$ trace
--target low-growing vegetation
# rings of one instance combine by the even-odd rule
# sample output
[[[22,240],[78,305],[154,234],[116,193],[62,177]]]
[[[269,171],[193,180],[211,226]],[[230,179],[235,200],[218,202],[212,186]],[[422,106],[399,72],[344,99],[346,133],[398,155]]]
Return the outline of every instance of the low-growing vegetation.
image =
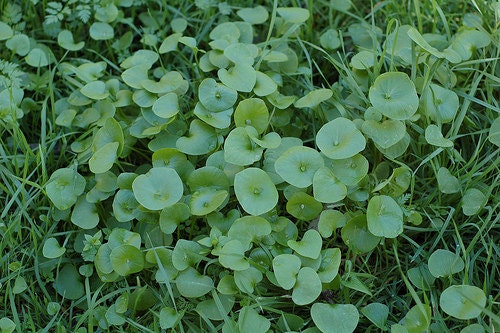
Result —
[[[294,0],[290,1],[146,0],[0,0],[0,203],[1,268],[0,283],[0,332],[222,332],[227,333],[312,332],[500,332],[500,109],[499,100],[500,72],[500,1],[426,1]]]

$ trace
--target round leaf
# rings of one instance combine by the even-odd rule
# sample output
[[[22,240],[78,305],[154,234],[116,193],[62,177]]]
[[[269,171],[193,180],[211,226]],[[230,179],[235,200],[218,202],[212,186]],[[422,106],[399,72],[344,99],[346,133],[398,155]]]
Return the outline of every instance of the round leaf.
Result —
[[[78,299],[84,295],[85,293],[83,284],[80,279],[80,276],[77,270],[74,266],[70,264],[65,264],[62,268],[58,273],[54,283],[54,287],[57,292],[58,293],[65,298],[70,300],[74,300]]]
[[[66,210],[76,203],[77,199],[83,192],[85,188],[86,182],[84,177],[80,175],[77,171],[71,168],[64,168],[54,171],[46,185],[46,192],[53,204],[60,210]]]
[[[475,188],[469,188],[464,194],[462,200],[462,210],[465,216],[471,216],[476,214],[480,211],[482,206],[484,205],[487,199],[485,195],[479,190]]]
[[[96,205],[87,201],[85,196],[81,196],[77,201],[71,215],[71,222],[77,226],[84,229],[91,229],[97,226],[99,222],[99,217]]]
[[[213,112],[205,108],[202,104],[198,102],[195,106],[194,113],[196,116],[207,124],[215,128],[222,129],[228,128],[231,124],[231,117],[233,113],[233,109],[231,108],[221,111]]]
[[[435,277],[442,277],[449,276],[456,273],[461,272],[464,268],[464,261],[456,254],[448,250],[442,249],[438,249],[432,253],[429,257],[428,262],[428,267],[431,274]]]
[[[486,305],[486,296],[482,289],[474,286],[464,285],[452,285],[442,292],[439,303],[444,312],[453,317],[464,320],[472,319],[479,316]]]
[[[227,86],[235,90],[243,92],[251,92],[254,87],[256,83],[256,72],[254,68],[250,65],[246,64],[237,64],[228,70],[222,68],[218,70],[218,76],[221,82]]]
[[[359,321],[359,313],[356,307],[351,304],[334,304],[314,303],[311,308],[311,316],[313,321],[319,330],[323,333],[349,333],[354,332]]]
[[[343,183],[348,186],[354,185],[361,181],[368,173],[369,167],[369,162],[362,154],[357,154],[349,158],[336,160],[331,160],[331,165],[334,175]]]
[[[339,248],[329,248],[321,251],[321,263],[319,268],[317,272],[320,279],[322,283],[330,283],[338,274],[341,262],[341,252]]]
[[[394,72],[388,72],[379,75],[369,90],[369,98],[372,105],[387,117],[396,120],[405,120],[410,118],[417,111],[419,104],[419,100],[417,95],[415,86],[406,73]]]
[[[443,193],[450,194],[459,192],[461,188],[460,183],[457,177],[453,176],[447,168],[442,167],[438,170],[437,175],[438,187],[441,192]]]
[[[187,220],[190,216],[190,208],[186,204],[182,203],[177,203],[171,206],[163,208],[160,214],[159,224],[162,231],[167,234],[172,234],[180,223]]]
[[[431,84],[428,89],[424,92],[423,99],[425,106],[425,110],[428,116],[433,120],[439,123],[449,123],[454,119],[459,107],[459,101],[458,97],[456,93],[448,89],[442,87],[435,84]]]
[[[157,167],[149,170],[146,174],[137,176],[132,183],[132,188],[137,201],[146,208],[152,210],[159,210],[172,205],[179,201],[183,194],[183,182],[175,170],[167,167]]]
[[[30,50],[30,41],[28,36],[24,34],[16,34],[9,39],[5,42],[6,47],[20,56],[24,56],[27,55]]]
[[[233,106],[237,99],[237,92],[229,87],[217,82],[211,78],[205,78],[200,84],[198,88],[198,97],[201,104],[208,110],[213,112],[217,112],[229,109]]]
[[[378,303],[371,303],[361,308],[361,313],[366,317],[379,328],[382,330],[386,330],[386,321],[388,317],[389,313],[389,309],[386,304]]]
[[[270,320],[263,316],[258,314],[256,310],[248,306],[244,306],[240,311],[238,317],[238,332],[243,333],[264,333],[268,332],[271,324]],[[231,330],[234,332],[237,330]]]
[[[377,246],[381,239],[381,238],[376,236],[369,232],[367,227],[365,215],[358,215],[348,221],[341,231],[341,236],[345,244],[356,253],[364,253],[368,252],[372,250]]]
[[[234,271],[234,281],[239,290],[245,293],[252,294],[254,291],[257,284],[263,279],[263,275],[259,270],[252,266],[251,265],[248,269],[240,271]]]
[[[237,15],[245,21],[251,24],[261,24],[267,21],[269,14],[266,8],[262,6],[255,6],[257,7],[249,8],[243,8],[237,11]]]
[[[490,128],[489,133],[488,140],[495,145],[499,147],[500,147],[500,116],[493,121],[493,122]]]
[[[89,160],[89,167],[92,172],[96,174],[100,174],[106,172],[111,169],[117,158],[117,152],[119,148],[120,144],[117,142],[111,142],[106,144],[95,152]]]
[[[144,268],[144,257],[141,251],[137,248],[131,245],[126,244],[115,247],[111,252],[110,255],[110,261],[114,271],[123,276],[139,272]]]
[[[373,140],[377,145],[383,148],[388,148],[395,144],[403,138],[406,132],[405,124],[401,121],[388,119],[381,123],[371,120],[367,120],[363,122],[362,129],[363,133]]]
[[[198,216],[204,216],[212,212],[222,205],[226,199],[228,195],[228,191],[224,190],[218,190],[211,188],[205,188],[196,191],[192,194],[189,201],[189,205],[191,210],[191,214]]]
[[[31,66],[34,67],[42,67],[47,66],[55,61],[55,59],[52,53],[48,50],[40,46],[35,48],[34,48],[29,52],[25,58],[26,63]]]
[[[301,188],[309,187],[313,182],[313,177],[317,170],[324,166],[324,162],[319,152],[312,148],[303,146],[294,146],[285,151],[275,162],[275,168],[277,173],[287,182],[292,185]]]
[[[328,157],[332,159],[345,159],[351,157],[364,150],[366,143],[365,137],[363,135],[356,127],[354,123],[350,120],[342,117],[339,117],[323,125],[316,135],[316,143],[320,150]]]
[[[313,179],[313,188],[314,198],[320,202],[325,203],[333,203],[342,200],[346,197],[347,193],[347,187],[337,179],[331,169],[327,167],[322,167],[315,172]]]
[[[258,98],[249,98],[241,101],[238,105],[235,110],[234,117],[234,121],[237,127],[241,127],[252,126],[257,130],[258,134],[262,134],[266,129],[268,125],[269,117],[269,112],[266,105],[264,101]]]
[[[280,254],[274,258],[272,264],[275,277],[278,283],[283,289],[288,290],[292,289],[296,282],[296,277],[301,267],[301,262],[300,258],[294,255],[290,254]]]
[[[292,298],[293,302],[298,305],[304,305],[309,304],[315,301],[321,293],[322,289],[322,285],[317,273],[313,269],[309,267],[304,267],[300,269],[297,275],[297,279],[294,288],[293,286]]]
[[[287,212],[296,218],[301,220],[308,221],[313,219],[317,217],[323,209],[323,205],[311,196],[303,192],[300,191],[293,194],[287,202],[286,207]]]
[[[307,9],[294,7],[278,7],[277,10],[278,14],[286,21],[290,23],[302,23],[306,21],[309,17],[309,12]]]
[[[268,175],[262,170],[258,168],[248,168],[236,174],[234,181],[234,190],[239,203],[246,212],[252,215],[260,215],[269,211],[275,207],[278,201],[278,193],[274,184]]]
[[[13,31],[11,27],[5,23],[1,21],[0,22],[0,40],[5,40],[11,38],[13,35]]]
[[[253,89],[254,93],[258,96],[267,96],[272,94],[277,91],[277,85],[275,81],[270,77],[266,74],[259,71],[256,71],[256,83]]]
[[[224,145],[224,158],[227,163],[229,163],[240,166],[244,166],[252,164],[262,158],[263,148],[257,146],[248,135],[246,128],[238,127],[232,130],[226,138]]]
[[[252,66],[254,62],[254,58],[259,54],[259,50],[254,44],[238,43],[233,43],[229,45],[224,49],[224,56],[231,61],[237,65]]]
[[[376,236],[390,238],[394,238],[403,232],[403,211],[396,201],[390,197],[385,195],[378,196],[375,196],[370,199],[367,209],[367,223],[369,231]]]
[[[231,226],[228,232],[228,237],[232,239],[236,239],[240,241],[243,245],[247,246],[252,242],[258,242],[261,238],[266,236],[270,234],[272,230],[271,225],[267,220],[261,217],[257,216],[245,216],[235,220]]]
[[[89,30],[90,37],[95,40],[108,40],[113,38],[114,36],[114,31],[112,26],[107,23],[101,22],[94,22],[91,26]]]
[[[328,50],[334,50],[341,46],[341,41],[339,37],[338,31],[333,29],[329,29],[323,33],[320,38],[320,43],[322,47]]]

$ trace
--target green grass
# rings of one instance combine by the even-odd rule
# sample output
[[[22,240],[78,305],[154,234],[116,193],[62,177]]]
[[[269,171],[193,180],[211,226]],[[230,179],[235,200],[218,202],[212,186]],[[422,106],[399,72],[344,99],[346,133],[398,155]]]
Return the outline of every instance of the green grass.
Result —
[[[371,103],[370,91],[382,73],[404,72],[415,86],[420,102],[416,116],[403,119],[409,139],[408,148],[392,157],[364,133],[367,145],[360,153],[369,161],[369,173],[339,202],[322,204],[323,209],[337,209],[350,221],[366,214],[369,201],[378,194],[390,195],[400,183],[390,179],[386,188],[381,188],[396,167],[407,167],[410,175],[402,193],[391,197],[404,215],[404,230],[395,238],[380,238],[376,247],[361,252],[342,234],[343,224],[332,230],[332,236],[321,238],[321,249],[340,248],[341,257],[336,278],[323,284],[317,300],[303,305],[293,293],[298,286],[286,290],[273,281],[273,257],[292,251],[288,244],[279,242],[278,218],[288,218],[297,228],[296,241],[309,229],[318,229],[319,217],[301,220],[286,206],[296,192],[306,191],[314,201],[313,185],[304,190],[275,181],[280,200],[274,209],[262,215],[273,230],[262,236],[228,236],[229,224],[218,221],[214,214],[198,216],[189,212],[170,233],[165,231],[160,211],[133,207],[130,221],[117,222],[113,203],[119,190],[136,196],[142,189],[132,189],[132,179],[124,181],[128,173],[145,174],[155,162],[154,147],[174,147],[184,164],[173,165],[183,182],[182,200],[189,209],[190,197],[212,180],[189,180],[188,173],[212,163],[229,175],[228,186],[212,181],[213,190],[228,192],[218,209],[225,216],[232,208],[247,216],[234,192],[234,174],[247,167],[259,167],[271,175],[267,153],[248,164],[229,167],[213,153],[224,150],[224,141],[236,126],[232,116],[230,126],[213,129],[214,148],[201,154],[180,152],[175,147],[177,138],[186,134],[194,119],[199,85],[206,77],[222,81],[216,70],[207,71],[202,67],[217,63],[202,57],[213,48],[210,33],[222,23],[241,20],[236,11],[257,5],[249,1],[166,1],[130,0],[135,5],[118,7],[120,14],[108,20],[116,36],[106,40],[94,40],[88,30],[96,21],[90,1],[64,2],[58,24],[47,25],[55,2],[0,0],[0,21],[12,28],[12,35],[27,35],[31,51],[38,42],[52,52],[55,61],[46,66],[30,66],[25,53],[18,54],[6,44],[13,37],[0,38],[0,94],[0,115],[0,203],[0,298],[0,332],[237,332],[260,332],[269,327],[276,332],[293,331],[318,332],[311,310],[313,304],[353,304],[359,317],[356,332],[380,332],[363,310],[367,304],[380,303],[387,307],[386,329],[395,332],[433,332],[457,332],[474,323],[469,332],[494,332],[500,330],[500,221],[500,149],[490,136],[490,129],[499,115],[499,4],[487,1],[433,1],[377,2],[355,1],[344,10],[340,1],[260,1],[270,15],[264,24],[255,24],[250,44],[296,55],[297,64],[277,65],[260,58],[253,66],[280,82],[278,92],[298,99],[319,88],[331,89],[333,95],[315,107],[277,109],[268,98],[239,90],[238,102],[257,97],[265,101],[269,110],[263,134],[275,132],[281,137],[299,137],[307,147],[320,151],[315,136],[323,125],[339,116],[352,120],[361,129]],[[140,49],[158,51],[164,39],[172,33],[170,22],[177,17],[187,22],[183,35],[197,39],[196,49],[180,44],[174,51],[160,54],[148,77],[157,81],[166,71],[179,71],[186,87],[174,91],[179,100],[179,113],[155,133],[154,125],[133,123],[142,116],[162,122],[146,105],[143,114],[131,94],[137,90],[120,76],[125,70],[120,64]],[[473,49],[469,58],[454,62],[434,55],[412,41],[408,64],[384,43],[388,35],[404,24],[414,27],[442,52],[465,25],[480,32],[471,43],[487,35],[490,43]],[[123,140],[115,130],[96,134],[105,125],[102,105],[78,92],[88,83],[67,68],[101,60],[107,65],[93,80],[108,81],[106,102],[116,100],[114,84],[127,95],[111,116],[121,128]],[[72,216],[74,201],[67,210],[59,210],[57,199],[46,189],[53,173],[66,167],[85,178],[83,218]],[[199,242],[194,254],[187,251],[200,278],[210,278],[216,288],[191,298],[178,291],[176,275],[184,272],[171,257],[179,240]],[[238,269],[219,263],[219,251],[229,239],[249,247],[241,255],[259,277],[248,292],[243,285],[225,286],[235,291],[225,293],[218,283],[226,275],[236,277]],[[445,289],[463,285],[476,286],[487,300],[471,319],[460,319],[439,302]],[[413,273],[426,265],[437,249],[449,250],[464,267],[450,276],[436,277],[430,289],[417,286]],[[126,251],[124,265],[134,261],[140,269],[120,277],[112,267],[107,273],[96,271],[107,266],[95,260],[98,248],[116,241],[115,246],[131,246],[138,235],[139,263]],[[432,83],[454,91],[460,102],[452,121],[442,123],[429,115],[423,96]],[[89,167],[89,159],[104,143],[95,138],[103,134],[105,143],[120,141],[120,148],[104,181]],[[437,123],[444,137],[453,141],[453,148],[428,144],[425,136],[428,125]],[[299,24],[285,23],[277,7],[305,8],[309,18]],[[437,184],[440,167],[446,167],[459,185],[455,193],[444,193]],[[71,30],[76,42],[85,41],[85,48],[69,52],[57,40],[61,29]],[[364,50],[377,55],[367,70],[353,68],[351,59]],[[319,39],[328,28],[339,32],[339,46],[329,50]],[[43,246],[53,237],[66,252],[54,257],[47,256]],[[470,189],[478,189],[484,196],[476,211],[466,215],[467,203],[475,204]],[[60,115],[72,108],[78,116],[64,125]],[[68,280],[59,273],[66,267],[75,267],[77,276]],[[67,300],[63,294],[79,282],[76,298]],[[95,184],[113,183],[109,191],[91,192]],[[319,265],[319,259],[302,258],[302,267]],[[100,230],[104,237],[85,244],[85,234],[93,236]],[[115,42],[129,30],[134,38],[119,45]],[[262,143],[247,139],[254,153]],[[134,126],[140,126],[151,132],[140,136]],[[97,214],[99,221],[95,226],[89,222],[91,214]],[[13,96],[15,89],[24,93],[18,103]],[[88,104],[71,101],[78,93]],[[117,230],[131,231],[125,236],[111,233]],[[61,193],[72,193],[66,184],[61,187]],[[213,312],[208,314],[198,309],[204,305]],[[257,316],[250,319],[240,318],[243,313]],[[112,1],[93,1],[103,7]],[[411,223],[417,213],[423,222]],[[8,30],[0,23],[0,37]],[[167,283],[158,281],[170,273]],[[371,31],[378,32],[361,41]]]

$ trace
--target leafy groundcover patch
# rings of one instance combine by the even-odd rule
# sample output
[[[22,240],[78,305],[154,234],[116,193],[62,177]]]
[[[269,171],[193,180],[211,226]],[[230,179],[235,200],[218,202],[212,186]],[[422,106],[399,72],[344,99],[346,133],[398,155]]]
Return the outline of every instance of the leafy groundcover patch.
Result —
[[[500,178],[500,50],[500,4],[496,1],[326,1],[280,1],[29,0],[0,1],[0,159],[0,303],[0,332],[222,332],[226,333],[307,332],[339,333],[360,332],[492,332],[500,330]]]

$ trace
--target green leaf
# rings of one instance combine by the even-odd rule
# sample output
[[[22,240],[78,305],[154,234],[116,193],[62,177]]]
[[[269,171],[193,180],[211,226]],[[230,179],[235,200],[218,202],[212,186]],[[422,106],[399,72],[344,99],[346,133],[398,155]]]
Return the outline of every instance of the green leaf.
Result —
[[[173,328],[178,320],[182,317],[182,314],[178,312],[173,308],[169,307],[164,307],[160,310],[159,319],[160,327],[163,329]]]
[[[366,139],[351,120],[341,117],[339,117],[327,123],[321,127],[316,136],[316,143],[319,149],[328,157],[332,159],[345,159],[353,156],[365,149]]]
[[[387,72],[378,76],[369,91],[369,98],[372,105],[384,115],[389,118],[395,120],[406,120],[413,116],[417,110],[419,105],[419,99],[417,95],[415,86],[406,73],[396,72]]]
[[[223,84],[235,90],[243,92],[251,92],[254,87],[256,83],[256,71],[251,65],[238,63],[233,67],[228,70],[222,68],[218,70],[218,77]]]
[[[292,292],[292,299],[295,304],[300,305],[304,305],[309,304],[315,301],[321,293],[322,289],[322,285],[317,273],[313,269],[309,267],[304,267],[299,270],[297,275],[297,279]]]
[[[323,238],[329,238],[336,229],[342,227],[346,224],[347,220],[344,214],[336,210],[328,209],[322,211],[319,218],[318,225],[318,230]]]
[[[429,88],[425,90],[422,97],[425,104],[425,112],[430,118],[430,119],[439,123],[448,123],[453,121],[459,108],[459,100],[457,94],[451,90],[442,87],[435,84],[430,84]]]
[[[228,196],[228,191],[224,190],[218,190],[211,188],[204,188],[193,192],[189,200],[189,206],[192,214],[198,216],[204,216],[212,212],[222,205]]]
[[[50,237],[44,243],[42,252],[44,257],[51,259],[57,258],[61,256],[66,252],[66,248],[60,246],[56,238]]]
[[[62,268],[58,273],[54,283],[54,287],[58,294],[62,296],[66,299],[73,300],[79,299],[81,297],[85,294],[83,283],[81,281],[80,276],[77,270],[73,265],[69,264],[65,264]]]
[[[311,230],[307,230],[300,241],[290,240],[287,243],[290,248],[302,256],[313,259],[315,259],[319,257],[322,245],[322,239],[320,234],[314,229],[309,229]]]
[[[11,38],[13,35],[13,31],[11,27],[5,23],[1,21],[0,22],[0,40],[5,40]]]
[[[233,113],[233,109],[231,108],[222,111],[214,112],[207,109],[199,102],[195,104],[194,113],[196,116],[207,124],[215,128],[219,129],[223,129],[228,128],[231,124],[231,117]]]
[[[285,181],[294,186],[301,188],[305,188],[309,186],[313,183],[313,177],[318,170],[324,166],[324,162],[319,152],[312,148],[303,146],[293,146],[284,152],[275,162],[275,169],[279,176],[281,176]]]
[[[101,40],[108,40],[114,38],[114,31],[112,26],[107,23],[101,22],[95,22],[90,26],[89,33],[91,38],[98,41]]]
[[[403,320],[404,326],[408,332],[424,332],[429,331],[430,322],[431,316],[431,309],[429,305],[425,304],[417,304],[410,309],[406,315]]]
[[[407,273],[408,279],[418,288],[422,290],[430,290],[435,280],[435,278],[430,272],[426,263],[421,265],[410,269]]]
[[[277,7],[277,12],[286,22],[298,24],[302,23],[308,20],[309,16],[310,15],[308,10],[303,8],[291,7],[279,7],[278,9]]]
[[[472,319],[479,316],[486,305],[486,296],[483,290],[477,287],[468,285],[452,285],[443,291],[440,297],[439,303],[444,312],[453,317],[464,320]]]
[[[286,205],[287,212],[296,218],[300,220],[309,221],[317,217],[323,209],[323,205],[311,196],[303,192],[300,191],[293,194],[289,199]]]
[[[444,138],[439,127],[433,124],[430,124],[425,130],[425,138],[428,143],[435,146],[442,147],[446,148],[453,147],[453,143],[451,140]]]
[[[257,25],[258,24],[262,24],[266,22],[268,20],[269,14],[266,8],[260,5],[252,8],[243,8],[237,11],[237,15],[245,21],[251,24]]]
[[[246,270],[250,265],[246,259],[244,254],[247,250],[246,246],[242,244],[238,239],[234,239],[229,241],[222,247],[218,253],[219,257],[219,261],[222,266],[230,269],[235,271],[242,270]]]
[[[110,254],[110,261],[114,271],[118,273],[119,275],[124,276],[139,272],[144,268],[144,257],[142,253],[138,248],[128,244],[124,244],[113,248]]]
[[[76,203],[77,199],[84,191],[86,183],[85,178],[78,173],[74,168],[62,168],[55,171],[51,176],[46,185],[46,192],[53,204],[60,210],[66,210]]]
[[[375,53],[368,51],[360,51],[351,58],[351,66],[356,69],[363,70],[367,70],[374,66],[376,64],[377,58],[376,53]]]
[[[464,194],[462,198],[462,210],[465,216],[472,216],[478,213],[486,202],[487,198],[483,192],[478,189],[474,188],[469,188]]]
[[[330,283],[338,274],[341,262],[341,252],[339,248],[329,248],[321,251],[321,263],[319,268],[317,271],[319,277],[322,283]]]
[[[125,70],[121,75],[122,80],[129,86],[132,88],[139,89],[143,88],[142,82],[148,82],[148,71],[152,66],[149,64],[139,64]]]
[[[178,32],[175,32],[165,38],[160,46],[158,51],[160,54],[164,54],[172,51],[177,50],[178,43],[180,38],[182,37],[182,33]]]
[[[352,186],[356,184],[362,180],[368,173],[369,167],[369,162],[362,154],[357,154],[349,158],[334,160],[331,161],[331,167],[335,176],[343,183],[347,186]]]
[[[6,47],[20,56],[26,56],[30,50],[30,41],[28,36],[24,34],[16,34],[9,39],[5,42]]]
[[[313,178],[313,188],[314,198],[320,202],[325,203],[332,203],[337,202],[342,200],[346,197],[347,193],[347,187],[337,179],[331,169],[327,167],[322,167],[316,171]]]
[[[75,43],[72,32],[68,30],[63,30],[59,32],[57,39],[58,44],[63,48],[70,51],[77,51],[83,48],[85,44],[85,42],[81,41],[82,42]]]
[[[179,107],[178,98],[177,94],[170,92],[156,99],[152,107],[153,112],[158,116],[162,118],[169,118],[175,116],[179,111]]]
[[[320,104],[322,102],[327,100],[332,97],[333,93],[331,89],[327,89],[323,88],[324,89],[317,89],[310,92],[301,98],[294,102],[294,106],[298,108],[313,108]]]
[[[205,275],[201,275],[198,271],[191,267],[187,268],[179,273],[176,279],[176,285],[179,292],[183,297],[194,298],[201,297],[209,292],[214,288],[213,281],[210,277]]]
[[[211,320],[223,320],[232,309],[234,305],[234,297],[225,295],[216,295],[212,294],[215,298],[205,300],[201,302],[196,305],[196,311],[205,317]]]
[[[159,210],[172,205],[179,201],[183,194],[183,184],[181,179],[174,169],[165,167],[152,167],[146,174],[137,176],[132,184],[134,194],[138,202],[146,208],[152,210]]]
[[[53,63],[55,60],[54,56],[49,49],[47,49],[39,45],[39,46],[30,50],[30,51],[25,58],[26,63],[31,66],[36,68],[40,67],[44,67],[49,65]]]
[[[272,148],[270,149],[276,148],[280,145],[281,141],[281,137],[276,132],[272,132],[268,133],[260,139],[258,138],[258,134],[256,130],[251,126],[246,126],[245,129],[248,135],[252,141],[258,145],[263,148]]]
[[[270,234],[272,230],[269,222],[265,219],[261,217],[257,216],[245,216],[236,219],[231,226],[227,234],[229,238],[238,240],[244,245],[249,246],[251,242],[258,242],[262,238]]]
[[[23,293],[28,287],[28,286],[24,277],[20,276],[19,276],[15,278],[14,285],[12,288],[12,293],[16,295]]]
[[[16,324],[10,319],[6,317],[2,317],[0,320],[0,332],[3,333],[11,333],[15,330],[16,326]],[[0,25],[0,29],[2,28]],[[0,23],[4,23],[2,22],[0,22]]]
[[[368,231],[366,219],[366,215],[358,215],[348,221],[341,231],[341,236],[345,244],[356,253],[366,253],[372,250],[377,246],[381,239],[380,237],[374,235]]]
[[[490,128],[489,133],[488,140],[495,145],[499,147],[500,147],[500,116],[493,121],[493,122]]]
[[[251,126],[255,128],[260,135],[267,129],[269,120],[269,112],[266,105],[264,101],[258,98],[249,98],[241,101],[238,105],[235,110],[234,117],[234,121],[237,127],[242,127]]]
[[[443,167],[442,167],[438,170],[436,178],[437,176],[438,187],[441,192],[446,194],[450,194],[459,192],[461,188],[460,183],[457,177],[453,176],[447,168]]]
[[[71,217],[71,222],[77,226],[83,229],[91,229],[97,226],[99,222],[99,217],[96,205],[87,201],[85,196],[81,196],[77,200],[72,212]]]
[[[170,206],[163,208],[160,214],[159,224],[162,231],[167,234],[172,234],[176,230],[178,225],[182,222],[187,220],[190,216],[190,207],[183,203],[177,203]]]
[[[449,276],[462,271],[464,268],[464,261],[456,254],[448,250],[442,249],[438,249],[433,252],[429,257],[428,262],[428,267],[431,274],[436,278]]]
[[[236,101],[238,96],[236,90],[217,82],[211,78],[205,78],[200,84],[198,88],[198,97],[200,102],[204,107],[210,111],[215,112],[223,111],[232,108]]]
[[[476,324],[472,324],[465,327],[459,332],[461,333],[484,333],[485,331],[484,327],[482,325],[475,323]]]
[[[367,209],[367,223],[368,229],[373,235],[381,237],[394,238],[403,232],[403,211],[397,202],[389,196],[383,195],[375,196],[370,199]]]
[[[218,141],[217,133],[215,132],[214,128],[206,124],[199,120],[195,119],[190,123],[189,136],[184,136],[177,139],[176,144],[177,149],[182,152],[189,155],[204,155],[212,151],[216,148]]]
[[[237,65],[252,66],[255,58],[259,54],[259,49],[254,44],[238,43],[232,43],[225,48],[223,53],[225,57]]]
[[[478,30],[470,29],[461,29],[454,35],[454,39],[450,46],[455,52],[459,54],[463,61],[468,60],[472,57],[473,52],[477,49],[483,48],[487,46],[491,43],[492,39],[487,32]]]
[[[278,283],[283,289],[288,290],[292,289],[296,282],[296,278],[299,271],[301,267],[301,262],[300,258],[294,255],[290,254],[280,254],[274,258],[272,262],[273,270],[276,279]]]
[[[322,47],[328,50],[334,50],[340,47],[341,45],[341,41],[339,37],[338,31],[334,29],[328,29],[321,35],[320,39],[320,43]]]
[[[203,259],[201,254],[203,247],[197,242],[187,240],[183,239],[179,239],[176,243],[172,255],[172,264],[177,270],[182,271],[191,266],[195,265]]]
[[[270,328],[271,324],[270,320],[263,316],[259,315],[257,311],[248,306],[244,306],[239,312],[238,317],[238,332],[243,333],[264,333],[268,332],[269,328]]]
[[[253,92],[259,97],[271,95],[277,91],[277,85],[275,81],[270,77],[266,74],[259,71],[256,71],[256,83],[253,89]]]
[[[314,303],[311,308],[311,316],[313,321],[319,330],[324,333],[349,333],[354,332],[359,321],[359,313],[356,307],[351,304],[334,304]]]
[[[401,121],[388,119],[381,123],[371,120],[367,120],[363,122],[362,129],[363,133],[367,135],[371,139],[379,146],[383,148],[388,148],[393,145],[400,141],[404,136],[406,132],[406,128],[405,123]]]
[[[224,156],[225,162],[240,166],[247,166],[261,159],[263,151],[263,149],[255,144],[248,134],[246,128],[242,127],[237,127],[232,130],[226,138],[224,145]]]
[[[361,308],[361,313],[366,317],[381,330],[387,330],[386,323],[389,313],[389,309],[386,304],[378,303],[371,303]]]
[[[242,208],[248,213],[252,215],[260,215],[269,211],[275,207],[278,201],[278,193],[275,186],[269,176],[262,170],[258,168],[248,168],[235,175],[234,184],[234,188],[235,194]]]
[[[96,174],[100,174],[106,172],[111,169],[113,165],[117,159],[117,154],[120,144],[119,142],[111,142],[106,144],[95,152],[89,160],[89,167],[92,172]]]
[[[116,247],[123,245],[130,245],[140,250],[141,244],[141,238],[140,234],[121,228],[115,227],[111,232],[108,239],[108,244],[112,251]]]
[[[263,275],[259,270],[252,266],[251,265],[248,269],[240,271],[234,271],[234,281],[239,290],[245,293],[249,294],[253,293],[258,283],[263,280]]]

